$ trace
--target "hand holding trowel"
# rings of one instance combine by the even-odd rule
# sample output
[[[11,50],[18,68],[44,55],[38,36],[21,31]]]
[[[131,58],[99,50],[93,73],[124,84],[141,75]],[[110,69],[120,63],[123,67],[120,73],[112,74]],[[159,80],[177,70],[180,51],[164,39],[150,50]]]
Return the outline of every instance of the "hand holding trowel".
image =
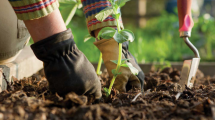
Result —
[[[188,38],[191,37],[191,31],[194,24],[191,15],[191,6],[192,0],[178,0],[177,5],[178,3],[178,11],[179,23],[179,27],[180,37],[184,39],[184,41],[190,49],[194,52],[195,56],[192,60],[186,60],[184,61],[181,73],[181,79],[179,83],[182,87],[181,93],[184,89],[185,91],[185,85],[190,88],[192,88],[194,83],[197,70],[199,65],[200,59],[199,53],[195,46],[190,42]]]

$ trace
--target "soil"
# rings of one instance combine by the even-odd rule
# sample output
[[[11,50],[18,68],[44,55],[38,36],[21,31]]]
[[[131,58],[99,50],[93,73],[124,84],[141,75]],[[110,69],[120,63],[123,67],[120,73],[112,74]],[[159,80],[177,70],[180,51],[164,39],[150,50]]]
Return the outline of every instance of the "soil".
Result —
[[[181,93],[178,92],[182,87],[178,84],[180,73],[177,69],[170,68],[166,68],[159,72],[151,72],[145,75],[145,91],[143,96],[140,91],[134,88],[126,93],[119,93],[117,90],[113,89],[108,99],[102,89],[103,95],[99,103],[93,103],[92,97],[82,96],[77,95],[74,93],[67,94],[64,98],[56,94],[52,94],[48,89],[48,84],[42,70],[31,77],[18,80],[13,76],[13,83],[8,83],[8,89],[0,93],[0,119],[4,119],[9,120],[13,119],[20,120],[18,119],[41,120],[49,119],[58,120],[70,119],[91,120],[130,120],[149,119],[180,120],[184,119],[189,120],[198,120],[215,119],[215,107],[214,103],[215,99],[215,77],[204,76],[199,70],[197,74],[197,79],[193,88],[191,89],[188,88]],[[102,86],[106,86],[108,79],[108,75],[105,70],[100,77]]]

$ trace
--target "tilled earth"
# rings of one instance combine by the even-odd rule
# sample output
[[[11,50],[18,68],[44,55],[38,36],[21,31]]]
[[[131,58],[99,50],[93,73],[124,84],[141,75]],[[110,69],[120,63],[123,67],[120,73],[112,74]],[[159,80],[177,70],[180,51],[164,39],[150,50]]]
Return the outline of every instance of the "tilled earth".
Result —
[[[113,89],[111,95],[107,98],[104,93],[100,103],[93,103],[92,97],[88,96],[79,96],[74,93],[67,94],[65,98],[59,96],[59,95],[51,93],[48,89],[48,84],[42,71],[30,77],[19,80],[13,77],[13,82],[8,85],[8,89],[0,93],[0,119],[4,119],[8,120],[15,119],[43,120],[48,119],[59,120],[63,119],[98,120],[102,119],[107,120],[148,119],[182,120],[183,119],[191,120],[193,119],[198,120],[215,119],[215,107],[214,103],[215,99],[215,77],[204,76],[200,71],[198,71],[195,86],[191,89],[187,88],[182,94],[178,92],[182,87],[178,84],[180,73],[177,69],[166,68],[159,72],[151,72],[146,74],[145,83],[145,91],[143,96],[139,90],[132,89],[126,93],[119,93],[117,90]],[[102,87],[107,86],[108,74],[105,72],[100,76]]]

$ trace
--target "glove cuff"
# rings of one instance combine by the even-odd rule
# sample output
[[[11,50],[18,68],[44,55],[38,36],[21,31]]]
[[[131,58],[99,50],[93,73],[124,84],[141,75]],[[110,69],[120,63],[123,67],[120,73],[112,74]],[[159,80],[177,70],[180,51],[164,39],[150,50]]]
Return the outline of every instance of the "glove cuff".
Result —
[[[34,53],[37,58],[43,61],[48,58],[47,56],[51,56],[53,57],[49,57],[52,58],[58,57],[62,54],[67,54],[67,53],[71,47],[72,46],[75,44],[71,30],[72,29],[68,29],[68,30],[62,32],[51,36],[31,45],[31,47]],[[57,51],[65,51],[63,52],[55,52]]]

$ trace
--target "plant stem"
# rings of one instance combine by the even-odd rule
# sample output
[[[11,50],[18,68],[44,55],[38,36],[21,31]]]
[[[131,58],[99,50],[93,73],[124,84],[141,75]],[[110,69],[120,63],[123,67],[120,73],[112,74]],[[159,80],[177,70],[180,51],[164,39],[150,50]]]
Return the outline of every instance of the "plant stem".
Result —
[[[112,87],[115,81],[116,77],[115,75],[114,75],[111,81],[108,91],[108,95],[110,95]]]
[[[119,18],[115,19],[117,20],[117,28],[118,32],[121,31]]]
[[[120,68],[122,56],[122,43],[119,43],[119,53],[117,66],[116,70],[118,74],[119,67]],[[116,18],[117,24],[117,28],[118,32],[121,31],[120,25],[119,18]]]
[[[122,43],[119,43],[119,52],[118,61],[116,69],[116,72],[117,74],[120,68],[122,56]],[[118,75],[114,75],[112,79],[108,90],[108,94],[110,95],[111,90],[117,76]]]
[[[117,74],[118,72],[121,64],[122,56],[122,43],[119,43],[119,51],[118,62],[116,68]],[[120,31],[121,31],[120,25],[119,18],[116,18],[117,26],[118,33]]]
[[[100,75],[100,71],[102,62],[102,53],[100,51],[99,63],[98,61],[97,71],[97,75]]]
[[[65,22],[66,27],[68,24],[69,24],[73,17],[78,7],[78,6],[77,2],[75,5],[70,12],[70,13],[67,18]]]
[[[117,73],[118,73],[121,63],[122,55],[122,43],[119,43],[119,52],[118,61],[116,69]]]
[[[118,61],[116,69],[116,72],[117,74],[120,68],[122,56],[122,43],[119,43],[119,50]],[[117,75],[118,74],[114,75],[112,79],[108,90],[108,91],[109,96],[114,83],[117,76]],[[119,33],[120,29],[121,31],[120,26],[119,18],[116,18],[117,24],[117,29]]]

